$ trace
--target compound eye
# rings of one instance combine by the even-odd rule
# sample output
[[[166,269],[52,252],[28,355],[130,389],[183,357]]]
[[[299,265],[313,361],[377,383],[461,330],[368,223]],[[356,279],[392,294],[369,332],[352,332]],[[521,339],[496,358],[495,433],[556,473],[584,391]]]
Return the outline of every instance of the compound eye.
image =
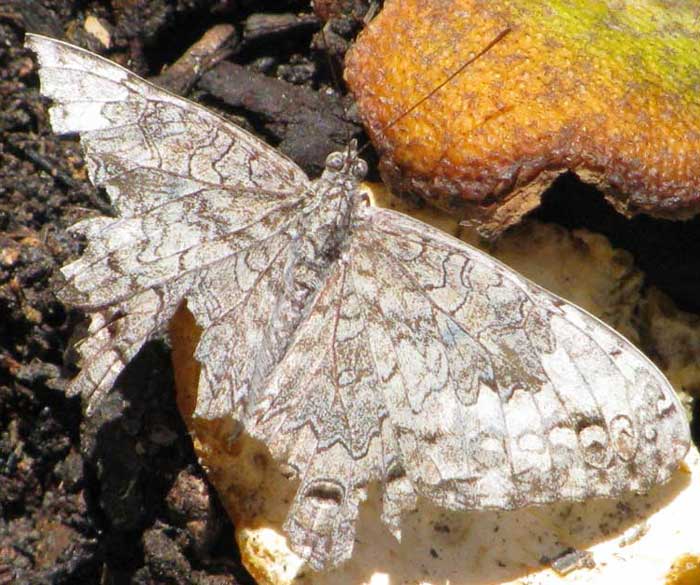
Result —
[[[344,157],[343,153],[339,152],[334,152],[329,154],[326,160],[325,165],[328,170],[335,171],[339,171],[343,169],[344,163]]]
[[[366,175],[368,171],[368,167],[366,161],[362,160],[363,159],[358,159],[353,166],[352,171],[354,176],[358,179],[363,179]]]

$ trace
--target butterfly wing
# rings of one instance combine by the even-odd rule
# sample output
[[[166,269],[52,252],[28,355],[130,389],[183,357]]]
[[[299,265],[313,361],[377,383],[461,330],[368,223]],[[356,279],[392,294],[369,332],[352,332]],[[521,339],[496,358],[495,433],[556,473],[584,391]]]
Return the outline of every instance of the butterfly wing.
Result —
[[[366,209],[366,223],[358,230],[349,259],[355,294],[359,297],[378,379],[405,471],[416,491],[440,505],[453,509],[512,508],[561,500],[573,500],[645,490],[669,477],[689,448],[689,425],[672,387],[655,366],[628,341],[594,317],[523,278],[489,256],[422,223],[389,210]]]
[[[594,317],[533,284],[489,256],[422,223],[390,210],[363,209],[347,250],[334,265],[284,357],[271,374],[244,426],[249,432],[267,444],[277,459],[287,463],[301,482],[285,526],[294,549],[318,569],[341,563],[352,551],[358,505],[370,481],[381,480],[384,490],[383,521],[398,534],[401,513],[414,506],[418,494],[450,509],[513,508],[562,500],[573,500],[644,490],[668,478],[689,447],[688,425],[672,388],[655,366],[631,344]]]
[[[54,101],[49,115],[56,133],[79,133],[91,182],[106,189],[118,217],[99,217],[81,221],[71,229],[86,236],[88,244],[83,257],[62,269],[67,281],[60,297],[92,314],[88,336],[80,345],[83,369],[70,386],[71,394],[84,393],[90,409],[113,384],[120,371],[150,337],[162,331],[183,299],[206,333],[213,323],[225,324],[234,319],[262,319],[280,276],[288,241],[286,228],[309,193],[309,178],[292,162],[248,133],[196,104],[164,91],[110,61],[66,43],[35,35],[27,35],[26,45],[38,55],[42,93]],[[241,343],[241,347],[254,351],[255,343]],[[255,286],[257,294],[247,303]],[[250,332],[239,332],[244,339]]]
[[[401,511],[413,505],[414,493],[403,473],[395,473],[400,467],[396,445],[382,394],[361,307],[362,300],[354,291],[350,267],[343,259],[334,264],[322,288],[314,298],[284,357],[271,373],[260,393],[252,398],[256,406],[242,422],[248,433],[263,441],[277,460],[282,461],[290,476],[300,479],[300,484],[285,525],[293,549],[318,570],[336,565],[349,558],[353,550],[358,505],[366,496],[366,486],[373,481],[382,480],[385,484],[383,520],[393,529],[397,531]]]

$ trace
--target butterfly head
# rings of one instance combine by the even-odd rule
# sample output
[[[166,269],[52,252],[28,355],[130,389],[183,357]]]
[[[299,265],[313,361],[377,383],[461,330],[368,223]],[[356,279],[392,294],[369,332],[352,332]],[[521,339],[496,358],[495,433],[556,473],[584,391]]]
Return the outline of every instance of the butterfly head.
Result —
[[[357,149],[357,140],[352,140],[348,145],[344,151],[333,152],[326,158],[324,175],[327,174],[340,179],[345,179],[349,178],[352,182],[356,183],[362,180],[367,174],[367,163],[359,157]]]

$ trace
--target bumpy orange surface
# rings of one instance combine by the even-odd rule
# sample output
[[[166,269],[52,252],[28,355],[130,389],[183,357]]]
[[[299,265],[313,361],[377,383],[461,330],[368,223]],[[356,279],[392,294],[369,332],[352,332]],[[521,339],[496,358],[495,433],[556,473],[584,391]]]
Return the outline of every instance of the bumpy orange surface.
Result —
[[[515,222],[538,202],[540,193],[561,170],[570,169],[603,188],[619,210],[631,214],[640,211],[667,217],[685,217],[700,210],[700,105],[696,97],[700,86],[700,56],[695,39],[700,35],[700,3],[667,1],[531,0],[489,1],[469,0],[388,0],[382,12],[363,32],[346,60],[346,76],[372,139],[382,156],[382,176],[395,188],[432,198],[445,208],[464,208],[489,217],[495,232]],[[416,109],[400,117],[506,29],[511,32]]]

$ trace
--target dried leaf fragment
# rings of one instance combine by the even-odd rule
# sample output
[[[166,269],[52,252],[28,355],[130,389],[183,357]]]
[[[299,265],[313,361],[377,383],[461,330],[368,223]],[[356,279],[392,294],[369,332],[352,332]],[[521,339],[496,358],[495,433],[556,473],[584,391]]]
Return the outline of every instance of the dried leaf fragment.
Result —
[[[393,189],[425,196],[447,209],[460,209],[486,220],[486,228],[499,233],[539,203],[540,194],[561,171],[571,170],[602,188],[616,207],[627,215],[643,212],[662,217],[681,218],[700,210],[700,182],[696,170],[700,161],[700,107],[694,97],[700,80],[700,59],[695,48],[700,26],[698,3],[674,3],[664,8],[652,1],[555,1],[511,0],[488,3],[471,0],[424,2],[417,0],[391,0],[360,37],[347,59],[346,76],[371,137],[382,155],[381,172]],[[420,106],[400,117],[507,28],[510,33]]]

